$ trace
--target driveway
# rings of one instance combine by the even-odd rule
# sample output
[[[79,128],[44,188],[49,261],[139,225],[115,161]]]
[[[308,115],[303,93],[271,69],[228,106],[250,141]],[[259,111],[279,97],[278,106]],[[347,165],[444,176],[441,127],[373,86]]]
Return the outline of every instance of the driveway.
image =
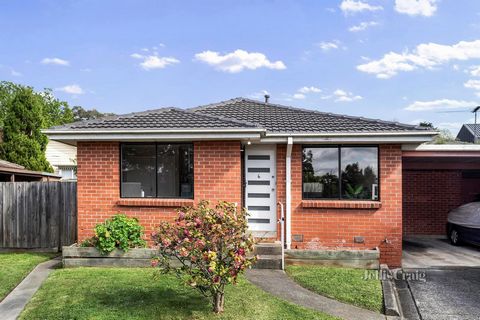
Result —
[[[446,238],[440,237],[435,238],[429,237],[405,237],[403,244],[403,255],[402,264],[403,268],[419,268],[452,267],[480,267],[480,248],[466,245],[457,247],[450,244]]]
[[[450,245],[446,239],[420,238],[411,238],[406,240],[404,244],[403,267],[406,275],[415,275],[407,282],[415,305],[422,320],[450,320],[457,319],[467,320],[480,319],[480,302],[479,298],[480,286],[480,249],[472,246],[455,247]],[[420,277],[414,277],[420,273]]]

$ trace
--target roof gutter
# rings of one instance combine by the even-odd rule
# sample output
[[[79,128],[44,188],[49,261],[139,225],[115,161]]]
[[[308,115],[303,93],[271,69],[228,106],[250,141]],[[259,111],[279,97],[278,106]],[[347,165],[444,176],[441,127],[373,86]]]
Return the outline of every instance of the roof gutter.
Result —
[[[259,140],[261,136],[265,131],[264,129],[251,128],[247,129],[220,129],[216,130],[192,129],[180,130],[176,129],[170,130],[47,130],[42,130],[50,139],[64,142],[85,141],[155,141],[159,140],[168,141],[176,141],[189,140],[193,141],[200,140],[245,140],[243,139]]]
[[[287,135],[278,133],[266,133],[260,142],[269,143],[287,143],[288,136],[295,137],[295,143],[373,143],[377,144],[388,143],[396,143],[401,144],[405,143],[418,144],[430,141],[438,133],[429,131],[430,132],[403,132],[393,133],[389,132],[381,133],[351,133],[347,132],[343,133],[324,133],[320,134],[316,133],[295,133],[291,135]]]

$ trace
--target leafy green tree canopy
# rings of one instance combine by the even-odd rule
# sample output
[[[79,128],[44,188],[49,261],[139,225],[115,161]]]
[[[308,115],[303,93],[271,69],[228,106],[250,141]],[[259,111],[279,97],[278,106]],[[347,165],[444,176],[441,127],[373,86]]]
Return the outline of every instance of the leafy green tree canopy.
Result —
[[[0,149],[1,158],[11,162],[19,164],[31,170],[53,172],[52,168],[45,157],[45,152],[48,139],[41,131],[45,124],[45,118],[43,114],[41,97],[33,92],[32,88],[26,87],[22,87],[16,91],[13,97],[7,99],[5,106],[6,110],[6,114],[3,120],[3,142]]]

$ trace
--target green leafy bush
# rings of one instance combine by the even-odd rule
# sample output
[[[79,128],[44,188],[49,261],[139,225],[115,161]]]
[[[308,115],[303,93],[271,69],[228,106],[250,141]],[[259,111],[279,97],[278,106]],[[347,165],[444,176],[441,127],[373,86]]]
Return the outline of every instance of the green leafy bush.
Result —
[[[104,254],[106,254],[112,251],[116,248],[122,249],[124,251],[128,251],[129,248],[146,247],[146,242],[143,238],[144,235],[142,226],[138,222],[138,218],[130,218],[123,214],[116,214],[111,219],[107,219],[103,224],[97,224],[94,230],[95,232],[95,236],[82,242],[81,246],[94,246]]]

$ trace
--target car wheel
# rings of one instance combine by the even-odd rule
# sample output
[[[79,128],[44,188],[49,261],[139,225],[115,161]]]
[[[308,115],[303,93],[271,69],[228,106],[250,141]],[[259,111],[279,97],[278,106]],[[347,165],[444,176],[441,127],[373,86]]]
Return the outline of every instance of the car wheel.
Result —
[[[450,232],[449,238],[451,243],[452,244],[458,246],[456,245],[460,245],[460,237],[458,231],[454,228],[452,228]]]

